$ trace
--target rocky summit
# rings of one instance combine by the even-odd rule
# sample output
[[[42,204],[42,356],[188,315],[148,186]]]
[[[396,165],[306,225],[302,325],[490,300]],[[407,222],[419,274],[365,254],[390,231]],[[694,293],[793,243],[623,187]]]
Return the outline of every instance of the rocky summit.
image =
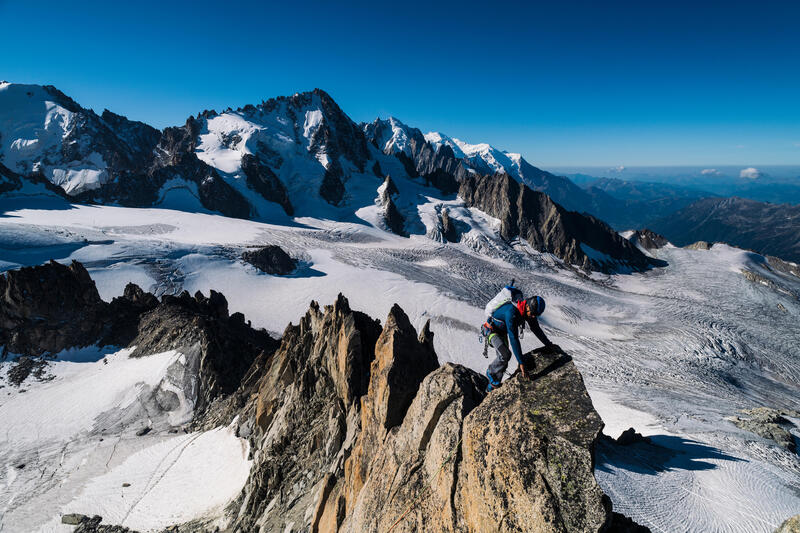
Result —
[[[528,354],[534,379],[515,377],[494,392],[485,394],[486,378],[458,364],[439,365],[428,324],[418,333],[398,306],[393,307],[383,325],[352,309],[341,294],[333,305],[322,308],[314,302],[298,325],[289,325],[278,349],[265,368],[239,418],[239,434],[249,436],[254,460],[250,476],[238,500],[229,506],[231,531],[393,532],[430,531],[616,531],[609,502],[593,477],[593,449],[603,425],[588,396],[580,374],[567,355]]]

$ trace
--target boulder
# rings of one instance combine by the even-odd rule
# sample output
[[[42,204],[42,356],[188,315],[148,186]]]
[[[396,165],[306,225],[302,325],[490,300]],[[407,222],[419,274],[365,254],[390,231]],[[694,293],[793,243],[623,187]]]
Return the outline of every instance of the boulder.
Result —
[[[287,275],[293,273],[297,266],[297,261],[292,258],[281,248],[275,245],[268,245],[254,250],[245,251],[242,255],[242,259],[246,262],[251,264],[263,272],[273,275]]]
[[[74,513],[70,513],[62,516],[61,520],[62,524],[71,525],[78,525],[83,521],[89,518],[86,515]]]
[[[625,446],[640,442],[651,443],[651,439],[643,436],[639,433],[635,431],[635,429],[631,427],[623,432],[614,442],[619,445]]]

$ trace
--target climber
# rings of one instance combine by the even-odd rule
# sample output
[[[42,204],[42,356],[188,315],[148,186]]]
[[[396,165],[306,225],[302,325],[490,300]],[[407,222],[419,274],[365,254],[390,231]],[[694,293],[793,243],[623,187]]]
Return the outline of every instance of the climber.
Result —
[[[523,377],[528,377],[522,358],[522,352],[519,339],[526,323],[548,350],[560,352],[560,348],[549,340],[540,327],[537,317],[543,313],[545,308],[545,300],[539,296],[525,299],[521,291],[511,286],[507,286],[487,305],[486,310],[489,317],[482,328],[482,332],[487,338],[486,342],[494,347],[496,351],[496,358],[489,366],[486,373],[489,380],[487,392],[499,386],[510,360],[512,351],[516,359]]]

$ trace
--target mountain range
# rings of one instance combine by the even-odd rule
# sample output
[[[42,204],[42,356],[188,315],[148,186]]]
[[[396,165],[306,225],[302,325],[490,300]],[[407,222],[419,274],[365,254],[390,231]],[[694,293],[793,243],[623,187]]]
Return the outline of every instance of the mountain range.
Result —
[[[519,231],[518,224],[503,224],[503,238],[523,238],[537,251],[551,254],[587,269],[648,268],[653,261],[599,220],[568,210],[614,202],[601,192],[587,193],[567,179],[535,168],[517,154],[508,154],[486,145],[471,146],[437,133],[425,135],[393,118],[356,125],[325,91],[318,90],[219,112],[207,110],[187,120],[183,126],[166,128],[162,131],[104,110],[101,115],[82,107],[52,86],[0,84],[0,161],[6,168],[3,174],[50,182],[75,201],[135,207],[158,206],[201,212],[216,212],[232,217],[285,222],[291,217],[316,216],[340,220],[361,219],[402,235],[430,233],[420,215],[432,197],[450,201],[470,177],[507,175],[524,190],[543,192],[549,196],[526,204],[519,217],[552,216],[552,229],[547,237]],[[494,216],[513,211],[514,196],[494,198]],[[466,232],[474,225],[451,208],[449,217]],[[469,194],[466,208],[487,204],[485,198]],[[377,191],[389,177],[393,186],[388,193]],[[577,233],[578,227],[593,227],[592,232]],[[549,198],[565,205],[555,209]]]
[[[743,248],[749,249],[765,255],[774,255],[790,261],[800,262],[800,206],[787,204],[772,204],[735,197],[730,198],[708,198],[697,201],[669,216],[653,222],[652,228],[666,237],[676,245],[687,245],[698,240],[697,235],[702,235],[704,240],[715,242],[725,242]]]
[[[217,212],[227,216],[285,223],[293,217],[322,216],[335,220],[360,220],[402,235],[424,234],[446,240],[438,230],[430,230],[423,219],[433,197],[438,227],[447,219],[450,240],[470,231],[476,224],[466,219],[460,221],[457,209],[441,209],[455,194],[464,207],[485,210],[492,203],[491,216],[503,219],[507,216],[542,218],[549,211],[553,216],[551,236],[534,235],[505,220],[502,231],[504,239],[522,238],[538,252],[546,252],[585,269],[646,268],[653,263],[613,232],[652,226],[678,244],[717,240],[797,261],[796,238],[800,225],[791,208],[771,204],[711,201],[717,195],[691,186],[577,176],[580,186],[565,176],[559,176],[533,166],[519,154],[500,150],[488,144],[470,144],[439,132],[425,133],[394,118],[357,124],[321,89],[223,111],[206,110],[187,119],[184,125],[159,130],[105,110],[100,115],[80,105],[54,87],[1,82],[0,89],[0,192],[20,189],[23,182],[45,187],[74,201],[135,207],[158,206],[197,212]],[[466,191],[484,176],[507,176],[524,191],[544,193],[549,198],[528,202],[525,208],[511,206],[519,199],[508,196],[485,198],[485,194],[506,194],[507,187],[489,187],[474,195]],[[758,230],[758,215],[767,213],[778,229],[774,236]],[[698,222],[713,204],[715,216],[703,224]],[[391,188],[378,190],[390,176]],[[559,208],[552,210],[544,205],[551,201]]]

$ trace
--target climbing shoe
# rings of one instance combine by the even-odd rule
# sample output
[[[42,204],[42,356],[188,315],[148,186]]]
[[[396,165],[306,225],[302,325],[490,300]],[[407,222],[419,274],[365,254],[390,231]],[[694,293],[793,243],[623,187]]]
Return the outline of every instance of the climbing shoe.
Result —
[[[490,392],[495,389],[500,387],[501,383],[494,380],[487,370],[486,375],[488,379],[488,384],[486,390],[487,393]]]

